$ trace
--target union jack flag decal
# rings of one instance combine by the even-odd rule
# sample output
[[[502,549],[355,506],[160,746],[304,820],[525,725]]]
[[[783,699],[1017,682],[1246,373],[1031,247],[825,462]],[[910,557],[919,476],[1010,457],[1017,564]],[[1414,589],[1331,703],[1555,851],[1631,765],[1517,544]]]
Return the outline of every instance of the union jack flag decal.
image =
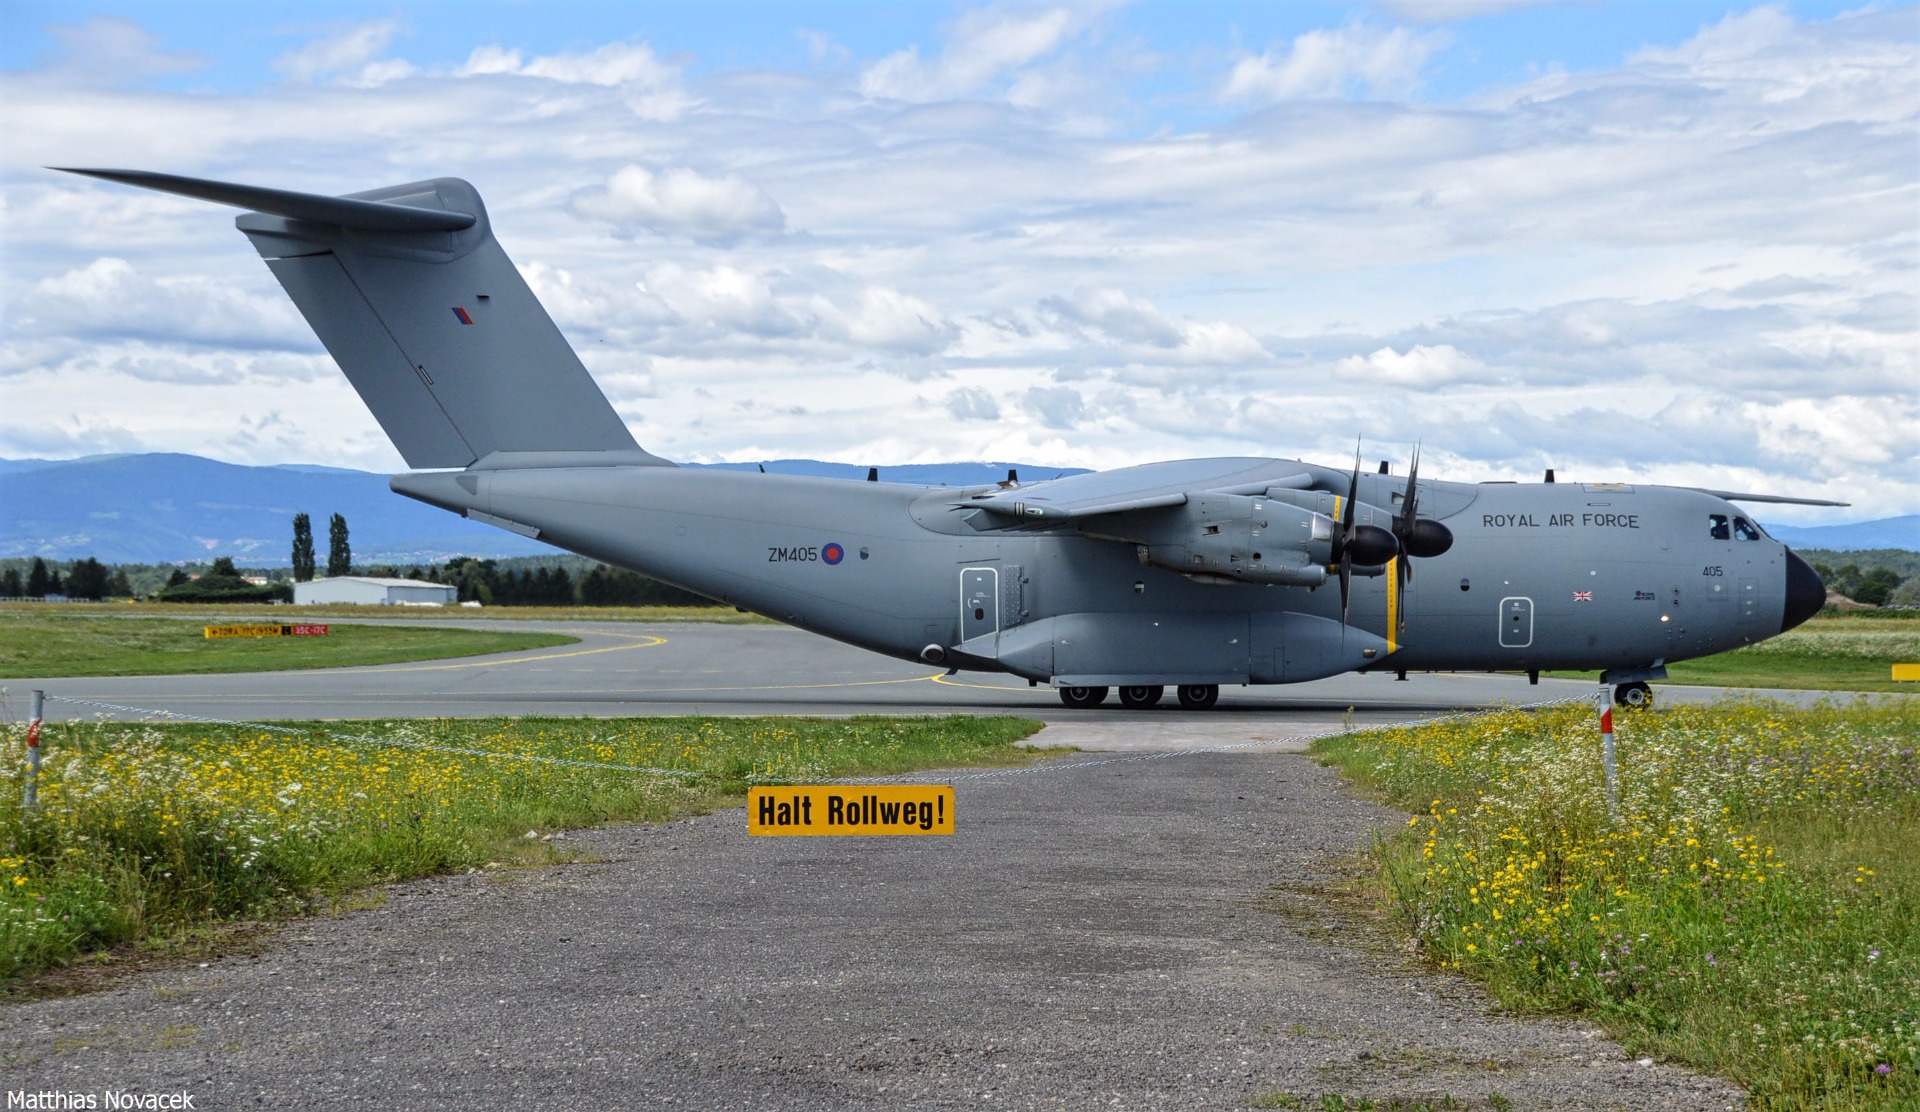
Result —
[[[1576,602],[1589,602],[1593,601],[1593,593],[1590,591],[1579,591],[1573,593],[1573,600]]]

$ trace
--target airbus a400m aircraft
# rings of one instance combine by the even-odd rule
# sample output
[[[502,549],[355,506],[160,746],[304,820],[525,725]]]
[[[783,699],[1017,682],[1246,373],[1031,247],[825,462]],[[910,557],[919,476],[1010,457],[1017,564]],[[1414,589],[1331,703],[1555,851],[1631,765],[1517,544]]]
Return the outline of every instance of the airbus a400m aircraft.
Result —
[[[75,172],[244,208],[238,222],[412,469],[390,480],[396,492],[881,654],[955,668],[1005,672],[1055,686],[1068,706],[1098,706],[1115,687],[1125,707],[1151,707],[1173,686],[1183,707],[1211,707],[1222,685],[1297,683],[1357,670],[1598,670],[1625,702],[1640,703],[1667,663],[1749,645],[1802,623],[1824,604],[1824,587],[1809,565],[1766,534],[1731,501],[1809,501],[1683,488],[1581,483],[1471,484],[1396,476],[1263,457],[1179,460],[1025,484],[957,489],[681,468],[640,448],[494,238],[479,194],[465,181],[440,178],[336,198],[126,170]]]

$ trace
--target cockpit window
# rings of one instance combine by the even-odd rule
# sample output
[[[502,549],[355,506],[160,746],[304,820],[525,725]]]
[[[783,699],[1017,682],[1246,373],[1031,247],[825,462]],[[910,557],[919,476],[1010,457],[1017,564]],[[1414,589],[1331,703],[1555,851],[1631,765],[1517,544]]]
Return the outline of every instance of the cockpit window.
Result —
[[[1733,530],[1737,539],[1745,541],[1756,541],[1760,539],[1761,535],[1755,526],[1746,518],[1736,516],[1733,520]]]
[[[1709,514],[1710,538],[1717,540],[1726,540],[1731,539],[1728,516],[1719,514]]]

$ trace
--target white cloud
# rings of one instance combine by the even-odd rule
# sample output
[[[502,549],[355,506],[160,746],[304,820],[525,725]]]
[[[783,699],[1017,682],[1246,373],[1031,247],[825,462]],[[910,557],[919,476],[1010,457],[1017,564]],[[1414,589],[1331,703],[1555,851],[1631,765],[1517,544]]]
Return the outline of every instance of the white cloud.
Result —
[[[1178,364],[1203,363],[1231,364],[1269,361],[1269,354],[1256,337],[1239,325],[1223,321],[1199,322],[1171,320],[1149,301],[1115,288],[1078,289],[1068,296],[1046,298],[1040,305],[1044,312],[1065,326],[1076,327],[1087,337],[1108,342],[1133,360],[1166,361]]]
[[[995,398],[985,390],[977,387],[964,387],[953,391],[946,397],[945,408],[958,421],[998,421],[1002,412]]]
[[[710,177],[683,167],[656,172],[631,163],[612,174],[605,187],[581,193],[573,202],[575,212],[615,224],[708,240],[723,240],[754,233],[778,233],[786,221],[780,207],[758,187],[735,175]]]
[[[415,68],[402,60],[380,58],[402,28],[397,20],[384,19],[351,26],[282,54],[272,62],[274,69],[289,80],[306,83],[332,78],[351,84],[370,86],[412,75]]]
[[[179,93],[87,83],[48,64],[0,73],[10,124],[0,155],[4,409],[79,437],[115,428],[151,448],[400,464],[221,208],[42,172],[38,166],[87,160],[337,193],[455,172],[482,188],[499,238],[646,446],[674,458],[818,456],[876,462],[996,456],[1089,467],[1204,454],[1302,454],[1336,463],[1359,428],[1389,456],[1422,439],[1438,476],[1591,476],[1845,496],[1880,510],[1920,510],[1914,383],[1920,372],[1912,213],[1920,202],[1920,9],[1868,10],[1818,22],[1750,10],[1588,71],[1555,71],[1459,99],[1392,100],[1439,62],[1433,32],[1362,23],[1324,28],[1242,61],[1243,98],[1222,101],[1236,61],[1127,39],[1129,22],[1087,10],[967,9],[917,53],[814,63],[788,38],[789,68],[663,57],[642,42],[591,42],[542,56],[508,40],[371,92],[398,43],[344,53],[306,85]],[[208,430],[206,412],[287,415],[246,446]],[[1464,67],[1494,19],[1447,26]],[[163,41],[134,27],[131,70],[153,73]],[[75,390],[105,406],[99,421],[73,423]],[[875,41],[814,16],[840,43]]]
[[[46,30],[56,43],[56,51],[43,73],[55,82],[94,85],[119,85],[200,70],[209,63],[205,56],[196,53],[163,51],[158,38],[129,18],[95,15],[77,24],[51,24]]]
[[[1445,33],[1398,27],[1382,29],[1366,24],[1354,24],[1335,30],[1317,29],[1298,36],[1283,49],[1277,47],[1237,62],[1221,88],[1222,99],[1237,101],[1271,101],[1342,96],[1364,89],[1370,96],[1387,98],[1403,96],[1416,88],[1428,58],[1451,41]]]
[[[1483,363],[1447,344],[1433,346],[1415,345],[1402,354],[1390,347],[1383,347],[1366,356],[1350,356],[1340,359],[1335,366],[1335,373],[1341,378],[1357,382],[1427,389],[1464,381],[1483,380],[1487,370]]]
[[[861,76],[860,90],[871,98],[918,102],[943,100],[975,94],[1008,74],[1054,54],[1072,36],[1085,29],[1098,9],[1058,7],[1031,10],[1006,6],[994,6],[966,11],[945,30],[945,44],[936,58],[922,59],[916,46],[894,53],[867,68]]]
[[[1086,414],[1085,400],[1079,391],[1070,386],[1030,387],[1025,394],[1026,407],[1048,428],[1068,430],[1074,429]]]
[[[8,329],[11,339],[65,335],[81,327],[104,335],[180,341],[198,345],[314,349],[316,342],[292,305],[277,293],[256,292],[202,277],[156,278],[141,272],[124,258],[101,256],[87,265],[39,280],[10,308]]]
[[[1420,23],[1439,23],[1473,19],[1528,8],[1568,2],[1568,0],[1374,0],[1374,6],[1394,18]]]

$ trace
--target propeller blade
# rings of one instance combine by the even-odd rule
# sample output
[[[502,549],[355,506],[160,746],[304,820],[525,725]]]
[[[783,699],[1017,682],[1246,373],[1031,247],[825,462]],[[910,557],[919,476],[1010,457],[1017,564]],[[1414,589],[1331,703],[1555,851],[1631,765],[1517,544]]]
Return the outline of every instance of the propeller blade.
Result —
[[[1345,630],[1348,624],[1351,580],[1351,561],[1349,557],[1343,556],[1338,566],[1338,570],[1341,598],[1341,611],[1342,637],[1343,643]]]
[[[1417,489],[1416,484],[1419,461],[1419,443],[1415,444],[1411,458],[1407,483],[1402,505],[1402,517],[1406,524],[1407,530],[1396,529],[1396,533],[1401,533],[1404,542],[1404,532],[1410,529],[1417,516],[1416,509]]]

